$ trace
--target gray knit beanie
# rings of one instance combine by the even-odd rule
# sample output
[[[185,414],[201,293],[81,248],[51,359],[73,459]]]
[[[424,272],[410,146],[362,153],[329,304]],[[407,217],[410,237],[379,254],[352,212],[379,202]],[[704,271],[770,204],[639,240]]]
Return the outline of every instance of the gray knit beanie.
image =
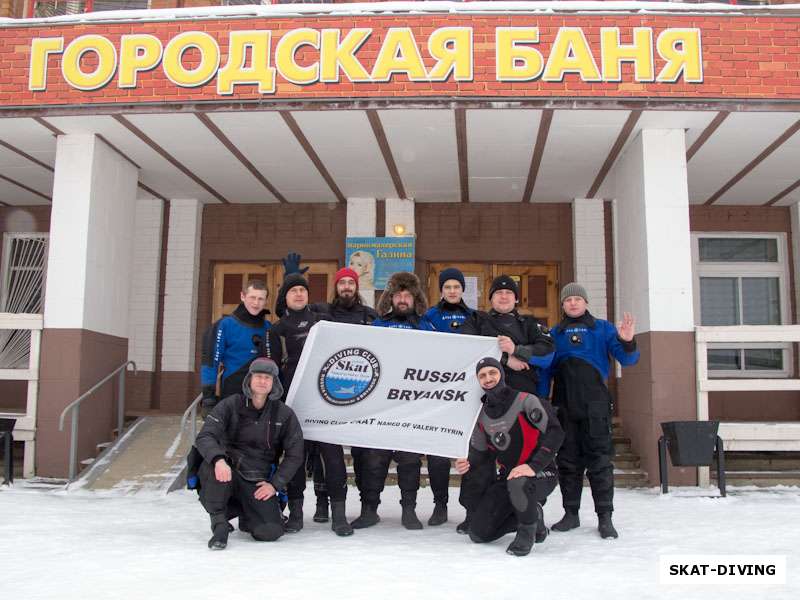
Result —
[[[589,302],[588,295],[584,286],[575,282],[571,282],[564,286],[561,291],[560,296],[560,303],[563,303],[566,298],[573,296],[578,296],[583,298],[587,303]]]

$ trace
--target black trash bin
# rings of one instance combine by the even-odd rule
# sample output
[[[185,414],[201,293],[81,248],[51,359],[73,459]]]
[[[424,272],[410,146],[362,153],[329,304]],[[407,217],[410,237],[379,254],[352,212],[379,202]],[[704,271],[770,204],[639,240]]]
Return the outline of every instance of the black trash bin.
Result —
[[[14,466],[13,455],[13,431],[16,423],[16,419],[0,418],[0,444],[4,449],[4,475],[3,484],[6,485],[13,483],[13,470]]]
[[[717,462],[718,484],[722,496],[726,496],[724,462],[724,452],[722,439],[718,435],[719,421],[674,421],[660,423],[664,435],[659,439],[659,468],[663,494],[668,492],[668,478],[666,460],[666,454],[667,448],[673,465],[679,467],[712,466],[716,454]]]

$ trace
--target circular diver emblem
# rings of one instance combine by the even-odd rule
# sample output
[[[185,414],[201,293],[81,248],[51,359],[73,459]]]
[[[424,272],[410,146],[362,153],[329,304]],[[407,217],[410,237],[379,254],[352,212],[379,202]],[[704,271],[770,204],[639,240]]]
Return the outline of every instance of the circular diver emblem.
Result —
[[[494,447],[498,450],[502,451],[507,449],[510,444],[510,438],[505,431],[497,431],[492,437],[492,443]]]
[[[324,400],[333,405],[349,405],[357,403],[366,398],[374,389],[380,377],[380,364],[376,356],[368,350],[361,348],[346,348],[336,353],[326,360],[319,373],[318,380],[318,389]]]

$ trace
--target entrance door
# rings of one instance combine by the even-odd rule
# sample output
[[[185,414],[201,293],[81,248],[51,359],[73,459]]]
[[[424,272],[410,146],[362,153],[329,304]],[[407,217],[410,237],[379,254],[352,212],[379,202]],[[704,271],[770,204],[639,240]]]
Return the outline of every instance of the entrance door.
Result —
[[[463,272],[467,285],[465,300],[468,305],[485,311],[490,308],[488,293],[493,278],[501,274],[506,274],[515,279],[520,289],[520,298],[518,306],[519,313],[532,315],[550,328],[559,321],[558,288],[558,267],[554,264],[541,264],[537,265],[525,264],[461,263],[429,263],[428,280],[429,302],[434,305],[441,297],[438,282],[439,274],[444,268],[455,267]]]
[[[212,322],[234,311],[240,301],[240,292],[247,281],[251,279],[259,279],[264,281],[268,290],[267,307],[271,313],[268,318],[273,322],[277,320],[274,311],[275,300],[282,281],[284,272],[282,264],[277,261],[256,263],[218,263],[214,265],[214,277],[212,307]],[[321,261],[309,262],[303,261],[302,266],[310,269],[304,274],[309,282],[309,303],[329,301],[333,288],[333,278],[338,266],[337,261]]]

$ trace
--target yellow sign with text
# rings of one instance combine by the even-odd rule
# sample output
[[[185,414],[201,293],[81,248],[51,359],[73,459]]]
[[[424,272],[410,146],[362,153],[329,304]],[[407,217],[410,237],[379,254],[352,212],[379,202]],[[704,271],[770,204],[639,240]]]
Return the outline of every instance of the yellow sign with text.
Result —
[[[123,35],[117,44],[99,34],[79,36],[65,46],[63,37],[33,38],[30,48],[29,90],[47,91],[50,61],[59,61],[64,81],[77,90],[99,90],[116,78],[117,88],[137,88],[139,74],[161,67],[166,78],[178,87],[192,88],[206,85],[216,77],[217,94],[232,95],[237,86],[257,86],[260,94],[274,94],[279,80],[301,85],[347,81],[354,83],[390,82],[398,74],[413,82],[473,81],[474,51],[472,27],[442,27],[434,30],[421,41],[410,27],[396,27],[380,32],[382,40],[374,59],[359,56],[359,51],[374,34],[372,28],[356,28],[351,30],[299,28],[282,33],[273,51],[271,30],[245,30],[229,32],[226,55],[213,35],[200,31],[185,31],[164,42],[150,34]],[[591,46],[582,27],[559,27],[546,52],[542,51],[539,27],[499,27],[495,29],[495,80],[499,82],[561,82],[569,75],[586,82],[622,82],[622,63],[632,63],[635,82],[673,83],[680,81],[691,83],[703,82],[701,35],[699,28],[667,28],[656,35],[651,27],[626,28],[632,43],[621,43],[619,27],[601,27],[599,46]]]

